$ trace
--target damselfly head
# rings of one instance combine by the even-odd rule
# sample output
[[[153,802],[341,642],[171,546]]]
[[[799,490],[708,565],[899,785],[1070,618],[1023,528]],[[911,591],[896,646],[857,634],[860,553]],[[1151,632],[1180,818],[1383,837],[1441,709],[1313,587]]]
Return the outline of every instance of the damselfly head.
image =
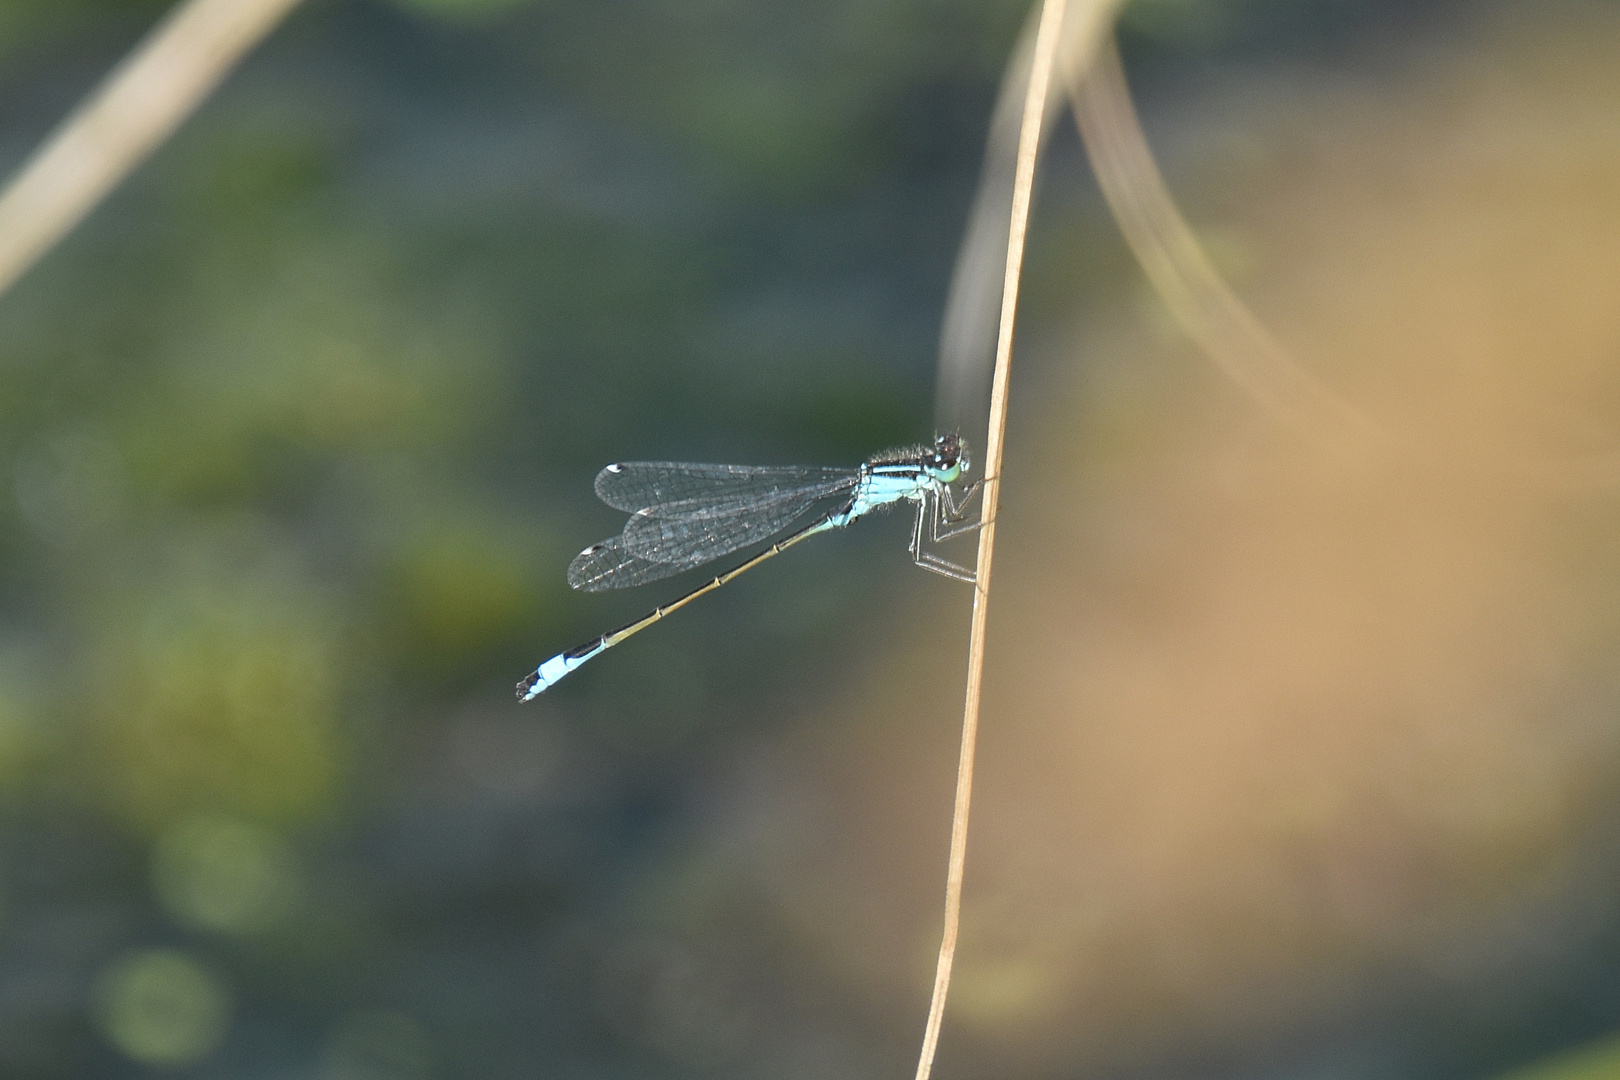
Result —
[[[967,446],[957,433],[953,432],[936,436],[934,449],[929,466],[929,471],[947,482],[954,482],[969,466]]]

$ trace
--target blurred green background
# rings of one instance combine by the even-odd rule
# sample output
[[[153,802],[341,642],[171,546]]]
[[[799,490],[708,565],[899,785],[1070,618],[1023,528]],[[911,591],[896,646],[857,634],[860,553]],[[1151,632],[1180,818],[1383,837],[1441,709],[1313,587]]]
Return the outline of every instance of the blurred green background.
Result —
[[[623,520],[590,497],[601,464],[635,458],[846,464],[931,433],[936,332],[1000,71],[1025,12],[1010,0],[309,0],[160,153],[0,304],[0,1076],[391,1080],[728,1076],[807,1080],[910,1075],[937,941],[968,595],[910,569],[896,518],[807,545],[519,707],[511,686],[539,661],[674,594],[570,595],[566,562]],[[937,1076],[1287,1078],[1619,1075],[1620,943],[1619,517],[1609,496],[1314,459],[1210,372],[1151,298],[1099,205],[1072,130],[1059,130],[1032,232],[980,788],[960,973]],[[1127,62],[1173,182],[1224,268],[1320,373],[1390,424],[1518,454],[1617,445],[1620,25],[1613,5],[1313,0],[1139,0],[1123,24]],[[0,164],[12,169],[166,6],[146,0],[0,0]]]

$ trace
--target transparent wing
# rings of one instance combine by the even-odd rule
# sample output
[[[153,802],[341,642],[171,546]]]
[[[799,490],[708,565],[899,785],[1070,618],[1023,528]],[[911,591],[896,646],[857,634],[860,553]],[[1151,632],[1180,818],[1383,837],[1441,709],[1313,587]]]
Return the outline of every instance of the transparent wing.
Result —
[[[621,537],[614,537],[585,549],[571,563],[567,572],[568,583],[573,588],[591,592],[632,587],[671,576],[700,564],[696,562],[687,564],[654,562],[635,557],[625,550]]]
[[[622,534],[586,548],[570,564],[566,576],[571,587],[589,592],[631,587],[675,575],[781,533],[825,498],[827,493],[802,494],[726,513],[709,513],[699,517],[659,518],[641,512],[631,518]]]
[[[710,504],[688,513],[668,512],[683,507],[690,510],[698,500],[650,508],[632,516],[618,539],[623,550],[632,557],[651,562],[693,566],[718,558],[784,531],[823,500],[844,489],[834,486],[795,490],[770,500],[756,500],[740,505],[720,507]]]
[[[857,470],[802,466],[752,466],[654,462],[631,462],[606,466],[595,479],[595,492],[605,504],[630,513],[674,503],[735,505],[769,499],[798,489],[820,488],[830,484],[853,488],[858,476]]]

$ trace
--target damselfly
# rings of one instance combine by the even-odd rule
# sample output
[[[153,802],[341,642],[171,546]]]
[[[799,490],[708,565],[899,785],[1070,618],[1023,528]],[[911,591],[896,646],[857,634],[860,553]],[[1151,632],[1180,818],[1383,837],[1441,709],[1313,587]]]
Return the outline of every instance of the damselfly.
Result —
[[[972,582],[975,573],[924,550],[925,538],[937,542],[978,527],[966,518],[970,499],[983,481],[961,485],[969,464],[965,445],[956,433],[938,436],[932,446],[915,446],[879,454],[853,469],[637,462],[609,465],[596,477],[595,491],[604,503],[632,514],[621,534],[585,549],[569,564],[569,585],[589,592],[627,587],[657,580],[694,568],[785,532],[819,506],[832,504],[832,508],[739,565],[635,621],[549,659],[517,685],[519,699],[531,700],[587,661],[685,605],[812,535],[845,526],[871,511],[906,502],[917,504],[909,552],[917,565],[955,579]]]

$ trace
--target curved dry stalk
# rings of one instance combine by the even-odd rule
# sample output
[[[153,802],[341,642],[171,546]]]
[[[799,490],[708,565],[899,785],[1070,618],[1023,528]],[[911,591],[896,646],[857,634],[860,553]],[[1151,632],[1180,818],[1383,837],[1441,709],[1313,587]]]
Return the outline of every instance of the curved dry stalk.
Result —
[[[937,430],[975,430],[988,421],[987,405],[999,330],[999,318],[1019,140],[1040,9],[1035,7],[1006,67],[989,128],[982,171],[955,263],[945,305],[939,349],[936,415]],[[1100,43],[1105,40],[1124,0],[1070,0],[1056,47],[1055,73],[1085,72]],[[1054,129],[1063,111],[1049,108],[1042,117],[1042,141]]]
[[[1110,37],[1085,73],[1066,72],[1071,107],[1105,198],[1130,247],[1175,319],[1226,375],[1282,421],[1308,437],[1335,445],[1388,443],[1388,435],[1299,365],[1220,276],[1177,208],[1147,146],[1130,97],[1117,47]]]
[[[936,1053],[952,971],[960,921],[961,895],[982,684],[989,587],[992,570],[1016,308],[1033,182],[1049,91],[1067,0],[1043,0],[1033,46],[1018,140],[995,359],[986,442],[981,516],[963,724],[948,867],[943,930],[931,1003],[915,1079],[928,1080]]]
[[[0,196],[0,294],[6,290],[79,222],[194,111],[236,63],[292,10],[300,0],[182,0],[55,131],[23,167]]]
[[[1409,434],[1397,435],[1377,426],[1353,405],[1314,377],[1269,331],[1218,272],[1177,207],[1148,146],[1134,108],[1117,49],[1111,40],[1085,72],[1072,67],[1065,70],[1071,106],[1102,192],[1134,255],[1178,324],[1229,378],[1273,415],[1320,446],[1340,451],[1396,451],[1420,462],[1505,474],[1546,487],[1575,491],[1620,485],[1620,454],[1609,452],[1558,460],[1502,457],[1487,461],[1457,459],[1456,453]]]

